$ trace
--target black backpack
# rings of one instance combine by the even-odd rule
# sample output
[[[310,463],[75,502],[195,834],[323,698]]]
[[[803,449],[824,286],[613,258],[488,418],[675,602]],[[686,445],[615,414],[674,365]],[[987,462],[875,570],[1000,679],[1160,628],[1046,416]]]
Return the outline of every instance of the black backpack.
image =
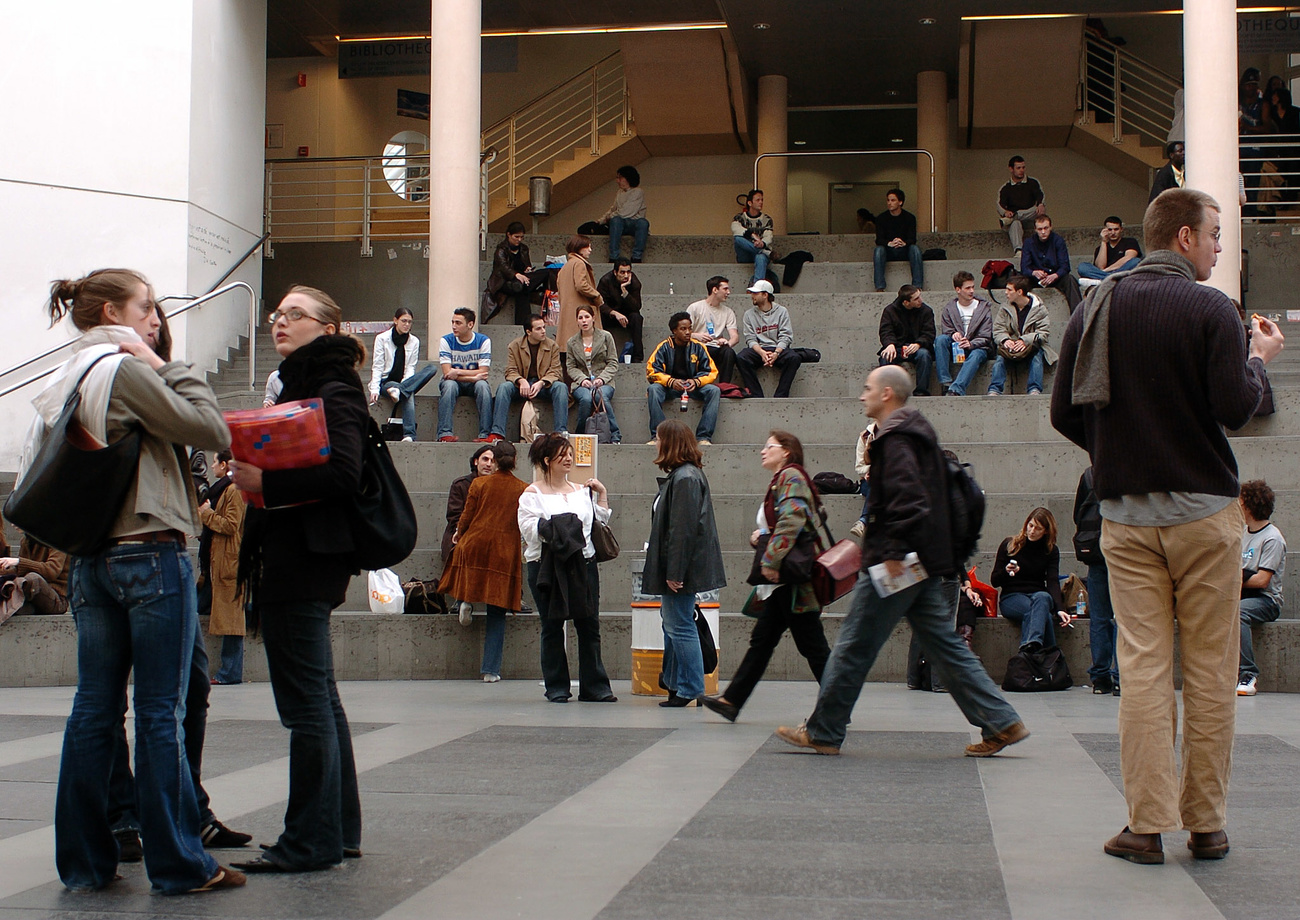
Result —
[[[1022,649],[1009,659],[1001,689],[1010,692],[1031,692],[1067,690],[1073,686],[1073,681],[1063,654],[1056,646],[1036,650]]]
[[[1104,559],[1100,547],[1100,539],[1102,520],[1099,501],[1093,488],[1093,472],[1090,466],[1082,475],[1076,497],[1074,516],[1076,530],[1073,540],[1076,558],[1079,562],[1089,565],[1104,564]]]
[[[965,564],[977,549],[985,513],[986,504],[984,492],[972,475],[970,465],[948,457],[944,457],[948,490],[949,512],[954,562],[964,569]]]

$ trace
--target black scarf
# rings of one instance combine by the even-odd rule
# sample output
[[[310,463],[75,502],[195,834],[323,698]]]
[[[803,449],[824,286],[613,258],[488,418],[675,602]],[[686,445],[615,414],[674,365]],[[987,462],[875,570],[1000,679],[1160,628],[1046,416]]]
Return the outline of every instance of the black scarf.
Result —
[[[404,348],[410,336],[410,332],[399,333],[395,324],[391,331],[391,337],[395,348],[392,366],[387,375],[386,380],[401,382],[404,376],[405,364]]]

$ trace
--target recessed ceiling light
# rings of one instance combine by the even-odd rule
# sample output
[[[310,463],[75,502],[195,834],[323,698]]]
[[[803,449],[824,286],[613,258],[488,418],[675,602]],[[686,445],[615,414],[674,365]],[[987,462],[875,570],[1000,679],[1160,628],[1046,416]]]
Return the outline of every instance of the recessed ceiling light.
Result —
[[[891,138],[891,142],[894,143],[903,143],[905,139],[901,138]]]
[[[770,24],[765,22],[757,22],[753,24],[753,29],[761,31],[770,29]]]
[[[807,140],[796,140],[792,142],[796,146],[803,146],[807,144]]]
[[[919,20],[919,24],[926,26],[931,26],[935,24],[936,20],[931,17],[926,17]]]
[[[887,90],[885,95],[891,97],[897,97],[900,93],[896,90]]]

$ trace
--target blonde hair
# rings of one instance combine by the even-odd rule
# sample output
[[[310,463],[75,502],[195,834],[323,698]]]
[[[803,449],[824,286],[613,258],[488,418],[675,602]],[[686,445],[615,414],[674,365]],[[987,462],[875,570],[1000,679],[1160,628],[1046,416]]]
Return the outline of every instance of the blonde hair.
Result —
[[[297,293],[305,296],[314,301],[320,314],[317,318],[324,323],[335,325],[336,334],[345,335],[354,340],[360,349],[360,356],[357,367],[363,366],[367,358],[367,351],[365,345],[358,337],[342,332],[343,316],[342,309],[330,295],[317,288],[300,284],[293,284],[286,292],[284,296]]]

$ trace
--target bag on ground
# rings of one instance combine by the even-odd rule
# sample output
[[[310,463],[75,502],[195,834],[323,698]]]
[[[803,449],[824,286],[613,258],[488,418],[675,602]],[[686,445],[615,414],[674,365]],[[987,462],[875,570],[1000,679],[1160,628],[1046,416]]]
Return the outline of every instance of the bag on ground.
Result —
[[[1020,650],[1009,659],[1001,689],[1011,692],[1030,692],[1068,690],[1074,685],[1063,654],[1059,647],[1054,646],[1037,650]]]
[[[369,602],[371,613],[403,613],[405,597],[399,577],[390,569],[385,568],[368,572]]]

